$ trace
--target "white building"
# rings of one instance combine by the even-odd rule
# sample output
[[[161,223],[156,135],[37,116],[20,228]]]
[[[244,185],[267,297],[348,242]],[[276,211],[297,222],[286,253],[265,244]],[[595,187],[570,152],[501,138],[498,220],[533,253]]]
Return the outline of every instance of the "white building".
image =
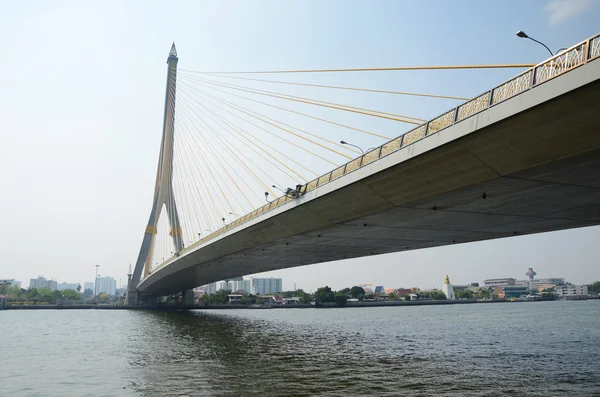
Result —
[[[266,294],[276,294],[282,292],[282,278],[251,278],[250,283],[251,289],[253,294],[265,295]]]
[[[57,289],[57,282],[54,280],[48,280],[44,277],[42,276],[38,276],[38,278],[34,279],[30,279],[29,289],[30,288],[35,288],[39,289],[44,288],[48,288],[54,291]]]
[[[455,300],[456,298],[454,292],[453,286],[450,282],[448,275],[446,275],[445,280],[445,281],[442,287],[442,292],[447,296],[445,297],[449,300]]]
[[[230,281],[230,286],[231,291],[241,291],[250,292],[252,291],[251,284],[251,280],[247,279],[249,280],[238,280]]]
[[[555,286],[554,289],[556,295],[560,297],[560,296],[564,297],[581,296],[588,296],[588,285],[563,285],[561,286]]]
[[[484,283],[486,287],[493,287],[504,286],[515,285],[515,281],[517,281],[513,278],[498,278],[496,279],[490,279],[484,280]]]
[[[116,293],[116,280],[113,278],[109,276],[106,276],[102,277],[98,277],[97,282],[97,290],[95,291],[98,295],[102,293],[105,293],[109,295],[115,295]]]
[[[204,292],[208,294],[214,294],[217,290],[217,283],[211,283],[204,286],[203,287]]]
[[[83,291],[87,290],[88,289],[94,291],[94,283],[92,282],[86,282],[84,283],[84,287]]]
[[[69,290],[73,290],[77,291],[77,288],[81,285],[78,283],[69,283],[64,282],[57,284],[57,290],[61,291],[71,289]]]

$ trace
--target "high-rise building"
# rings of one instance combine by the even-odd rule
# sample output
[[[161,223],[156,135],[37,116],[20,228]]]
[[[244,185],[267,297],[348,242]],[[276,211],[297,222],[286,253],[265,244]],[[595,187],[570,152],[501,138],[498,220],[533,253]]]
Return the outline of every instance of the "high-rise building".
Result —
[[[265,295],[266,294],[276,294],[282,292],[282,278],[252,278],[248,281],[250,281],[251,290],[253,294]]]
[[[214,294],[217,290],[217,284],[215,283],[211,283],[204,286],[205,287],[204,289],[205,293],[210,294]]]
[[[92,282],[85,282],[84,285],[84,291],[88,289],[94,291],[94,283]]]
[[[38,288],[36,289],[44,288],[48,288],[54,291],[57,289],[57,282],[54,280],[49,280],[42,276],[38,276],[38,278],[34,279],[30,279],[29,289],[30,288]]]
[[[105,293],[109,295],[115,295],[116,293],[116,280],[113,278],[109,276],[105,276],[103,277],[98,277],[97,282],[97,289],[95,292],[98,294]]]
[[[57,284],[57,290],[61,291],[66,290],[68,289],[77,291],[77,288],[81,285],[78,283],[69,283],[63,282]]]
[[[245,279],[239,279],[241,280],[236,280],[230,281],[231,287],[232,292],[239,291],[251,292],[252,290],[251,286],[251,282],[249,279],[243,280]]]

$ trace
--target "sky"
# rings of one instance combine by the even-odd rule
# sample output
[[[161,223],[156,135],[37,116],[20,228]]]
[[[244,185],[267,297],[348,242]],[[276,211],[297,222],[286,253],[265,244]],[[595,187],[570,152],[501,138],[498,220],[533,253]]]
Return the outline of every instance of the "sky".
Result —
[[[15,278],[27,286],[30,279],[39,275],[67,282],[93,281],[96,263],[100,273],[125,282],[129,264],[135,262],[151,206],[162,127],[167,55],[172,42],[176,42],[180,69],[194,71],[244,71],[426,65],[537,63],[548,57],[547,50],[531,41],[520,39],[514,33],[522,29],[554,50],[575,44],[597,33],[600,2],[592,0],[480,1],[430,1],[396,1],[125,1],[46,1],[0,2],[0,51],[5,59],[0,64],[0,104],[3,127],[0,131],[0,172],[4,186],[0,197],[0,278]],[[564,277],[577,284],[600,280],[599,251],[600,227],[588,228],[436,248],[294,268],[263,274],[283,278],[285,290],[295,287],[311,290],[326,284],[337,289],[361,283],[383,284],[387,287],[440,286],[446,273],[456,285],[497,277],[522,277],[530,266],[542,277]],[[326,74],[264,77],[275,79],[473,97],[519,73],[517,69],[500,70]],[[308,88],[268,86],[293,95],[304,95],[428,119],[459,104],[451,101],[312,91]],[[336,115],[338,121],[396,136],[412,127],[358,115]],[[337,129],[321,127],[321,134],[335,140],[348,139],[364,148],[384,142],[359,134],[341,135]],[[195,92],[192,72],[181,72],[179,104],[184,112]],[[300,159],[321,174],[332,166],[302,155]],[[326,109],[304,109],[325,117]],[[299,123],[290,116],[280,120]],[[195,120],[190,109],[188,122]]]

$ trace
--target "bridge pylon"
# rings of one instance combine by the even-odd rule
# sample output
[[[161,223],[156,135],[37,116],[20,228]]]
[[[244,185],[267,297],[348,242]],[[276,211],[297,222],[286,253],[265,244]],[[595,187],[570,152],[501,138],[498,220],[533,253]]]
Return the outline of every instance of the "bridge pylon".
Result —
[[[149,272],[153,257],[153,251],[158,221],[163,207],[166,209],[175,252],[179,252],[183,249],[182,232],[172,185],[173,171],[174,134],[177,65],[178,59],[175,45],[173,42],[167,61],[168,66],[162,136],[160,154],[154,192],[152,209],[150,215],[134,270],[128,288],[126,300],[127,304],[138,304],[137,288],[143,271],[145,277]]]

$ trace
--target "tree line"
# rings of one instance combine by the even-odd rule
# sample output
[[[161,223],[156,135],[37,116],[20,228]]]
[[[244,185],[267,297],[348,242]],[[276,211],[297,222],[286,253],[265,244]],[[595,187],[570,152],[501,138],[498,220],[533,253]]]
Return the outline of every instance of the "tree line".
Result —
[[[93,296],[93,292],[91,289],[87,289],[82,293],[76,290],[68,289],[60,291],[58,290],[52,290],[49,288],[35,288],[23,289],[16,286],[0,286],[0,293],[7,297],[8,302],[22,304],[27,303],[31,303],[35,304],[40,303],[55,303],[58,299],[63,300],[75,300],[88,299]],[[105,293],[100,293],[96,300],[100,303],[108,303],[115,300],[117,297],[111,297]]]

